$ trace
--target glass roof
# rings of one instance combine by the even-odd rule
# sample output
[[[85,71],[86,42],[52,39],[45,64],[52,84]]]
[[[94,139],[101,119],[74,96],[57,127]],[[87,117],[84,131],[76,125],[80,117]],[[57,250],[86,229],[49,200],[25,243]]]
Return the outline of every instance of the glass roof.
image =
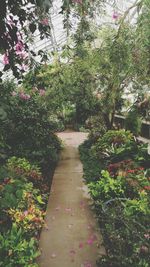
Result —
[[[34,41],[30,46],[30,47],[36,54],[39,50],[48,51],[57,51],[61,50],[62,46],[66,43],[67,37],[66,31],[63,27],[63,16],[64,15],[60,14],[61,8],[61,1],[59,0],[55,0],[49,14],[49,24],[51,28],[51,36],[52,37],[41,40],[38,31],[35,32],[34,37]],[[103,12],[97,11],[94,18],[94,23],[98,26],[105,24],[114,24],[115,26],[115,21],[114,21],[112,16],[113,12],[117,12],[120,16],[131,6],[135,3],[135,0],[108,0],[105,8],[105,12]],[[0,58],[0,70],[3,69],[3,65],[2,56]],[[7,76],[11,77],[11,75],[9,71],[6,75]],[[132,11],[130,14],[131,19],[133,15],[132,13],[136,11]],[[39,61],[39,57],[36,57],[36,60]],[[76,20],[74,20],[73,23],[76,24]]]

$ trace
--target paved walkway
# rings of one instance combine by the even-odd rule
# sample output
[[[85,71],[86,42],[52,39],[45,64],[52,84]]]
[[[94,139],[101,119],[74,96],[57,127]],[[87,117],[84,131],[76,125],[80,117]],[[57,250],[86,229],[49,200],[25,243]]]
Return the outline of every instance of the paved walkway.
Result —
[[[83,133],[73,132],[67,133],[65,132],[58,135],[63,140],[65,147],[61,155],[61,159],[55,171],[47,209],[47,213],[46,218],[47,228],[43,229],[40,240],[40,248],[42,252],[39,262],[41,267],[95,267],[97,257],[100,253],[104,255],[104,249],[101,245],[102,239],[97,227],[96,220],[90,206],[90,201],[91,201],[87,192],[87,188],[84,184],[82,178],[82,165],[80,161],[77,146],[87,138],[87,134]]]

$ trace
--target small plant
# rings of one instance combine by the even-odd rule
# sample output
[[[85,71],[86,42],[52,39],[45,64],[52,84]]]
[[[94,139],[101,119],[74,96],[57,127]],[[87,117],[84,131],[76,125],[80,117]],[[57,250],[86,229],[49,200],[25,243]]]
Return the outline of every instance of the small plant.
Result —
[[[100,158],[106,158],[111,156],[111,154],[122,153],[120,152],[124,151],[124,146],[129,145],[129,147],[133,140],[133,135],[128,131],[122,130],[116,131],[118,130],[110,130],[103,135],[103,137],[98,139],[96,143],[92,146],[92,152]]]
[[[11,230],[6,233],[2,235],[0,233],[0,266],[16,267],[17,266],[24,267],[35,267],[39,266],[36,263],[36,259],[39,255],[39,251],[37,249],[37,240],[33,238],[29,239],[25,238],[24,232],[22,228],[18,228],[16,224],[13,224]]]
[[[14,156],[9,159],[8,160],[7,165],[8,171],[9,171],[11,175],[15,175],[16,177],[20,177],[20,176],[25,178],[29,181],[33,183],[37,188],[43,189],[43,177],[39,167],[36,165],[31,165],[29,161],[24,158],[18,158]]]
[[[15,209],[10,209],[8,212],[8,213],[11,217],[11,219],[16,225],[22,229],[24,229],[24,234],[25,232],[27,236],[38,236],[39,234],[39,232],[45,224],[44,218],[45,216],[45,212],[41,211],[38,207],[37,208],[33,202],[27,210]]]
[[[99,181],[90,183],[89,185],[90,193],[95,201],[101,198],[102,198],[104,202],[111,199],[119,197],[125,197],[124,192],[124,179],[121,177],[117,177],[117,179],[111,178],[108,172],[106,171],[102,171]]]

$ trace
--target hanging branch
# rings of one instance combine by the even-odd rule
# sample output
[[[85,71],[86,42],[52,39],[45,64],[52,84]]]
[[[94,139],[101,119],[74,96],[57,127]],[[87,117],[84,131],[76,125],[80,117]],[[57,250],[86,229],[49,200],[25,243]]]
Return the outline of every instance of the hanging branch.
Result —
[[[134,8],[138,8],[138,12],[142,7],[143,2],[144,4],[144,0],[139,0],[141,1],[136,0],[136,2],[126,10],[121,20],[121,22],[119,26],[117,34],[115,38],[116,39],[119,37],[121,30],[123,26],[124,22],[130,11]]]

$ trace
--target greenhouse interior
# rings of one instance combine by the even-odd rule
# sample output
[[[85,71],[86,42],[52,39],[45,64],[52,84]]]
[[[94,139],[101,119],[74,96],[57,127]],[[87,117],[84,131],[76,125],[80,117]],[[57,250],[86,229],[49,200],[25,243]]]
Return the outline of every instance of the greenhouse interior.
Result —
[[[0,0],[0,189],[0,267],[149,267],[150,261],[150,74],[150,0],[11,0]]]

